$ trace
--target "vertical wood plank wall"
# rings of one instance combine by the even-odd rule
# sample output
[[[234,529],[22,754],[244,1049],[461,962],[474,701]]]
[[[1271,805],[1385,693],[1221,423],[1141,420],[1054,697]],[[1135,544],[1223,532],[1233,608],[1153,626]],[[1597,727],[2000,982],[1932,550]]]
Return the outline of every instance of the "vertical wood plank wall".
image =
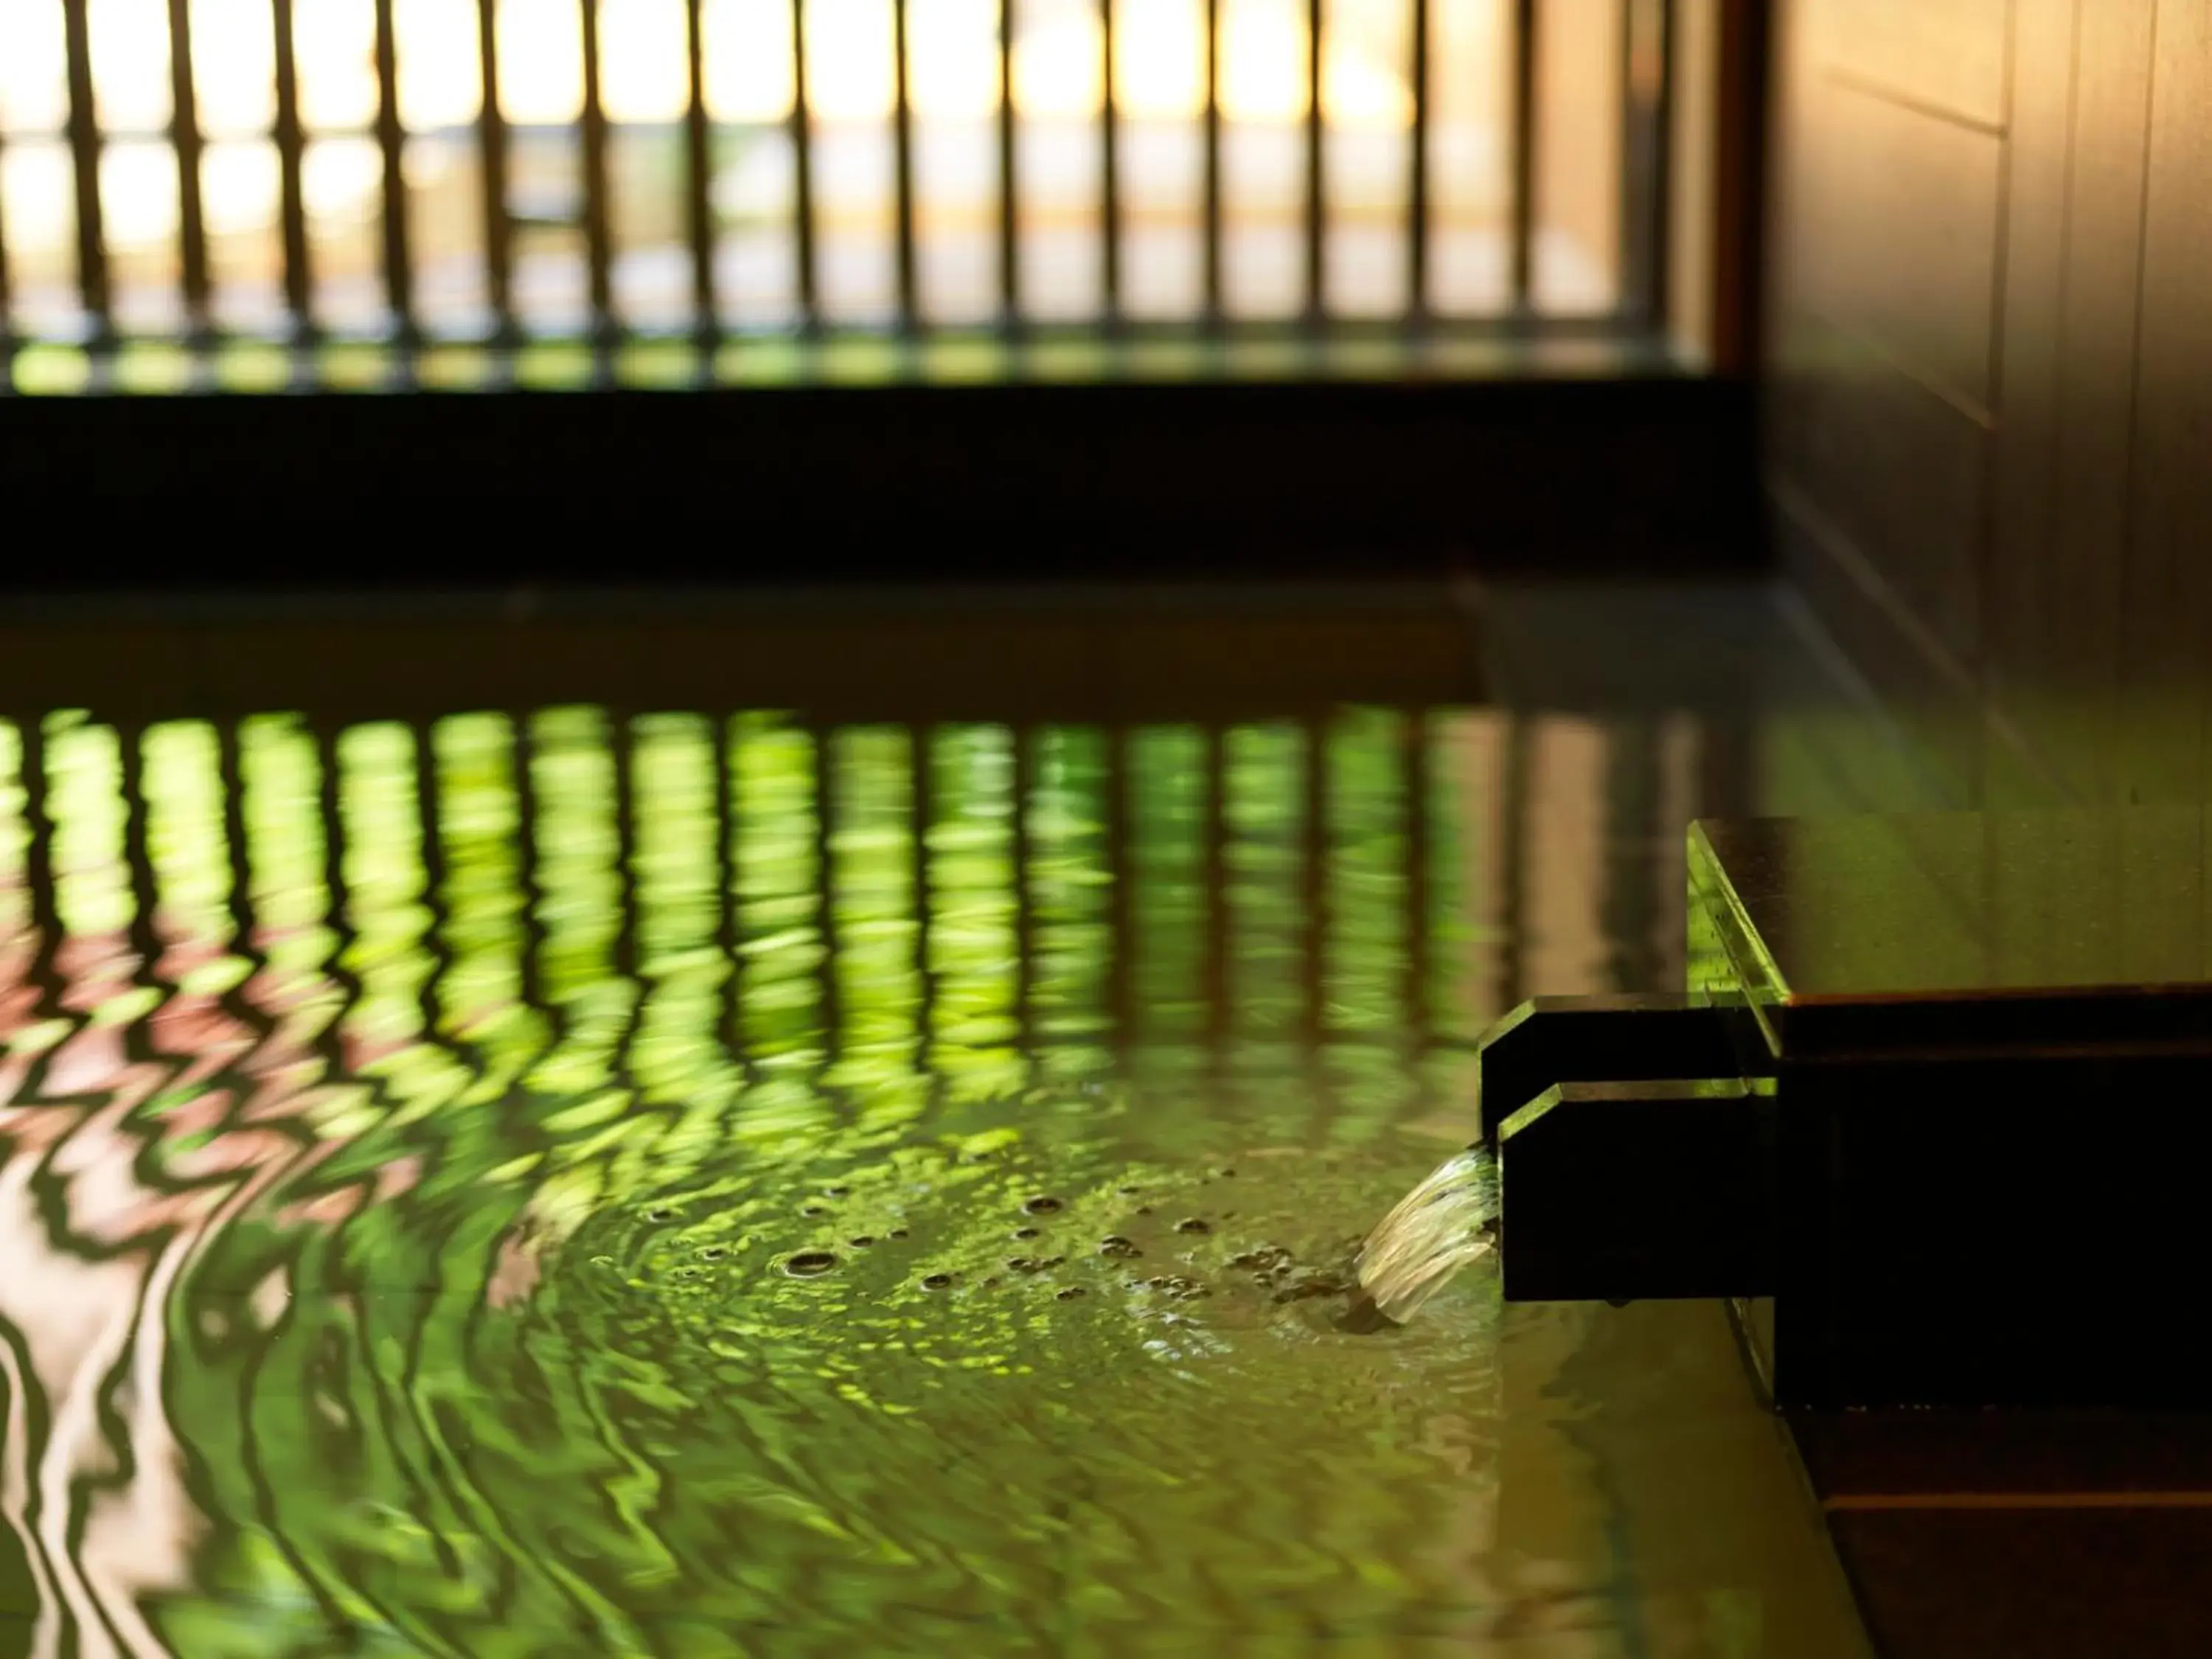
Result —
[[[1775,0],[1774,118],[1768,223],[1769,493],[1786,564],[1812,605],[1923,750],[1942,790],[1963,805],[2199,799],[2212,785],[2212,0]]]

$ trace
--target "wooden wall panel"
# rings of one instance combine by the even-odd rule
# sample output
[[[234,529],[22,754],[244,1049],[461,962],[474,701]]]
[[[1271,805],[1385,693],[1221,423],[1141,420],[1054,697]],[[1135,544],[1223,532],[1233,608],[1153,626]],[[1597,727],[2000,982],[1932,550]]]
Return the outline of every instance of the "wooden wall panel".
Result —
[[[2208,680],[2212,680],[2212,603],[2208,603],[2208,572],[2212,570],[2212,0],[2159,0],[2147,199],[2142,233],[2139,370],[2132,434],[2133,512],[2122,605],[2122,699],[2114,747],[2121,766],[2120,787],[2127,799],[2202,798],[2207,780],[2203,756]]]
[[[1716,252],[1717,175],[1720,85],[1721,9],[1719,0],[1678,0],[1674,10],[1674,83],[1669,130],[1669,225],[1667,283],[1668,332],[1677,347],[1697,361],[1711,363],[1717,346],[1712,302]]]
[[[1923,630],[1851,544],[1810,504],[1784,489],[1778,495],[1777,532],[1784,570],[1839,647],[1881,697],[1912,750],[1900,771],[1916,781],[1916,787],[1885,803],[1891,811],[1934,804],[1963,807],[1978,798],[1985,764],[1972,679],[1948,657],[1929,648]]]
[[[2091,800],[2111,795],[2109,727],[2118,665],[2122,560],[2116,556],[2128,535],[2128,506],[2150,62],[2157,0],[2096,0],[2094,27],[2077,11],[2064,294],[2057,319],[2061,398],[2052,471],[2049,561],[2039,590],[2049,650],[2042,666],[2051,713],[2040,738],[2049,760],[2072,792]]]
[[[2003,136],[1984,119],[2003,100],[1983,84],[1913,82],[1888,0],[1865,13],[1891,17],[1888,33],[1851,33],[1859,9],[1839,0],[1802,0],[1779,9],[1771,230],[1769,465],[1786,562],[1838,638],[1921,743],[1946,793],[1965,799],[1978,787],[1980,712],[1968,666],[1980,658],[2006,155]],[[1964,5],[1949,10],[1966,36],[1951,58],[1987,57],[1987,14]]]
[[[1946,651],[1963,664],[1977,655],[1990,434],[1985,418],[1961,410],[1861,337],[1810,315],[1799,321],[1796,348],[1818,370],[1802,378],[1796,396],[1796,440],[1802,447],[1797,489],[1846,537]]]
[[[2005,119],[2007,94],[2008,0],[1846,0],[1815,9],[1810,44],[1832,72],[1941,113],[1996,128]]]
[[[2000,395],[2004,426],[1992,456],[1992,526],[1984,568],[1984,667],[1993,731],[2014,734],[2017,747],[2045,738],[2056,716],[2045,687],[2045,665],[2057,652],[2051,606],[2045,603],[2056,494],[2055,467],[2063,405],[2059,319],[2067,300],[2066,254],[2075,84],[2075,0],[2016,0],[2014,63],[2016,84],[2008,142],[2007,225]],[[1993,805],[2030,805],[2042,791],[2034,774],[1998,765],[1990,777]]]
[[[1818,75],[1804,88],[1803,106],[1813,125],[1805,163],[1825,211],[1808,217],[1803,306],[1881,347],[1903,368],[1980,416],[1990,400],[1996,266],[2004,151],[2000,138],[1925,112],[1829,75]]]
[[[1950,776],[2007,801],[2202,799],[2212,780],[2212,0],[1777,0],[1783,56],[1770,198],[1770,478],[1785,544],[1815,608]]]

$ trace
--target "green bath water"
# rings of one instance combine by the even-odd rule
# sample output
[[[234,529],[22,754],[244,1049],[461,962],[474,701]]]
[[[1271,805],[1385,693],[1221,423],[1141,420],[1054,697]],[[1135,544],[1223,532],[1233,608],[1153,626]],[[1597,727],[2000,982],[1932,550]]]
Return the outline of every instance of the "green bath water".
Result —
[[[1478,1261],[1401,1329],[1346,1330],[1359,1238],[1467,1131],[1473,1035],[1522,989],[1605,988],[1665,972],[1673,898],[1650,825],[1650,735],[1568,721],[1534,733],[1554,805],[1595,832],[1517,854],[1498,762],[1512,734],[1491,710],[1379,711],[1221,727],[817,727],[775,715],[616,717],[580,708],[331,729],[291,716],[121,729],[73,714],[0,729],[0,1653],[297,1655],[1782,1652],[1739,1565],[1660,1565],[1607,1469],[1583,1316],[1506,1310]]]

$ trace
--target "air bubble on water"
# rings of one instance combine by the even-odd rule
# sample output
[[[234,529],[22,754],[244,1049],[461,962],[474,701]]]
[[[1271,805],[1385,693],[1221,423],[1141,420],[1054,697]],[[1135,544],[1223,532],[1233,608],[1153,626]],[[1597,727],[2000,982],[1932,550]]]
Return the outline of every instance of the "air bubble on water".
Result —
[[[645,1219],[651,1223],[665,1223],[675,1218],[676,1212],[666,1206],[657,1206],[645,1212]]]
[[[848,1187],[842,1185],[831,1185],[823,1189],[825,1195],[833,1198],[842,1198],[848,1195],[850,1191]]]
[[[848,1239],[848,1246],[858,1249],[872,1248],[876,1240],[870,1235],[859,1235]]]
[[[909,1231],[902,1226],[890,1231],[887,1237],[896,1240],[902,1240],[909,1237]]]
[[[924,1276],[920,1282],[923,1289],[933,1291],[950,1288],[954,1281],[954,1276],[949,1273],[939,1272]]]
[[[1179,1275],[1168,1275],[1152,1278],[1146,1281],[1146,1287],[1179,1299],[1188,1299],[1211,1295],[1211,1290],[1201,1282]]]
[[[803,1217],[812,1218],[818,1218],[830,1213],[827,1207],[821,1205],[810,1203],[802,1206],[799,1212]]]
[[[838,1264],[835,1253],[823,1250],[799,1252],[787,1259],[784,1265],[784,1271],[787,1275],[797,1278],[816,1277],[829,1273]]]
[[[1082,1286],[1070,1286],[1059,1291],[1056,1294],[1055,1299],[1063,1302],[1072,1301],[1084,1297],[1088,1293]]]
[[[1018,1239],[1031,1239],[1040,1236],[1040,1230],[1034,1227],[1024,1226],[1014,1230],[1012,1236]]]
[[[707,1246],[698,1252],[701,1261],[714,1261],[722,1259],[726,1254],[726,1248],[720,1246]]]
[[[1059,1198],[1048,1195],[1040,1195],[1027,1200],[1022,1206],[1024,1212],[1034,1215],[1049,1214],[1059,1212],[1064,1207],[1063,1201]]]
[[[1131,1240],[1122,1236],[1110,1236],[1102,1241],[1097,1248],[1098,1255],[1113,1259],[1131,1259],[1141,1256],[1143,1251]]]
[[[1177,1232],[1188,1234],[1206,1234],[1211,1232],[1210,1224],[1202,1218],[1193,1217],[1184,1218],[1176,1224],[1176,1229]]]

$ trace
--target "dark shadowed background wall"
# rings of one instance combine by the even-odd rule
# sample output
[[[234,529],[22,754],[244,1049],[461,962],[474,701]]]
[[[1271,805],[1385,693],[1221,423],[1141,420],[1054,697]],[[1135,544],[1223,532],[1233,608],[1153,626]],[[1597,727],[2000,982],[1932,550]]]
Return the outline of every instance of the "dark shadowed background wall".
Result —
[[[2212,0],[1777,0],[1770,224],[1768,485],[1786,563],[1826,625],[1925,752],[1936,791],[1962,804],[2118,803],[2203,798],[2212,781]]]

